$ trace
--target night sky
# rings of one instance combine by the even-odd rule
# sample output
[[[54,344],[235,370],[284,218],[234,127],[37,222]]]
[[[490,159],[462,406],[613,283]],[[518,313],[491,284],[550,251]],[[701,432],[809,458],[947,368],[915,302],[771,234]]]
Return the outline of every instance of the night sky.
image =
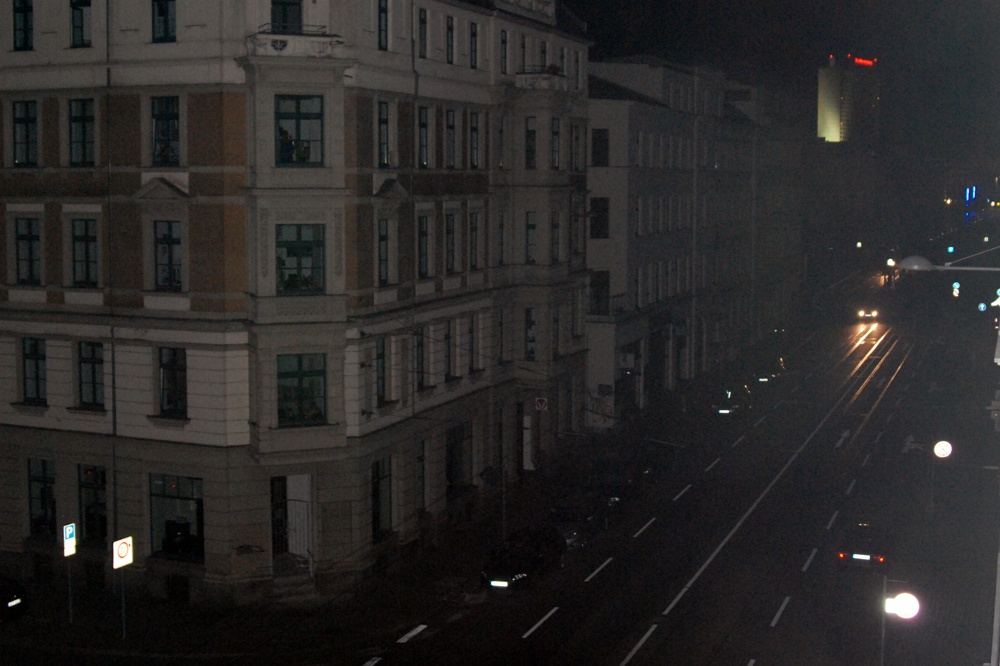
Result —
[[[903,153],[922,156],[935,155],[952,160],[995,155],[1000,146],[1000,2],[989,0],[567,0],[567,4],[586,22],[595,44],[590,54],[593,59],[636,54],[656,54],[681,62],[712,65],[745,82],[779,84],[808,96],[815,95],[816,72],[830,54],[854,54],[877,59],[885,81],[883,101],[885,138]]]

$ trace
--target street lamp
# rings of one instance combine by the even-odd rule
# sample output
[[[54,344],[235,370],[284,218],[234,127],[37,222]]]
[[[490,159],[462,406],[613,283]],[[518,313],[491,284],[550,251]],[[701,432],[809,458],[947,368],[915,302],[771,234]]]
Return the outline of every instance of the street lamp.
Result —
[[[885,649],[886,615],[894,615],[905,620],[913,619],[918,614],[920,606],[919,601],[914,595],[908,592],[903,592],[891,597],[887,596],[887,578],[883,573],[883,587],[884,613],[882,614],[881,631],[880,665],[884,666],[885,660]]]
[[[953,448],[949,441],[944,440],[936,442],[933,448],[933,453],[936,459],[946,459],[951,455]],[[930,503],[931,513],[934,509],[934,496],[935,470],[936,464],[932,458],[931,463]]]

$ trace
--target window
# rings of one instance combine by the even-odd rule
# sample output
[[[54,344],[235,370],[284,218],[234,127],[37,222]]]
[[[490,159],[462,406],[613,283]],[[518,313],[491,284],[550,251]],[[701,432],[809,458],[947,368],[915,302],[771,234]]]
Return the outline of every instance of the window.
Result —
[[[271,0],[271,32],[281,34],[301,34],[303,28],[302,17],[302,4],[301,0]]]
[[[580,54],[577,50],[574,54],[574,77],[575,89],[579,90],[581,86],[582,71],[581,66],[580,58]]]
[[[388,51],[388,0],[378,0],[378,49],[382,51]]]
[[[496,313],[496,322],[497,330],[496,334],[497,338],[497,360],[499,364],[506,363],[506,346],[505,337],[504,314],[502,310]]]
[[[555,361],[560,355],[560,315],[558,307],[554,307],[552,314],[552,326],[551,337],[552,357]]]
[[[447,110],[445,113],[446,136],[445,134],[445,164],[446,168],[455,168],[456,164],[456,122],[454,110]]]
[[[606,239],[610,237],[610,200],[606,197],[592,197],[590,201],[591,208],[590,221],[590,239]]]
[[[165,557],[200,562],[204,562],[203,505],[203,479],[163,474],[150,474],[150,511],[152,547],[153,551]]]
[[[550,158],[550,167],[553,169],[560,169],[560,161],[561,123],[560,118],[553,118],[551,121]]]
[[[17,51],[33,50],[33,5],[32,0],[14,0],[13,7],[13,18],[14,38],[13,49]]]
[[[91,0],[70,0],[72,23],[72,36],[71,47],[87,47],[91,46]]]
[[[503,169],[505,168],[505,123],[506,119],[505,116],[501,116],[498,122],[497,137],[497,158],[498,168]]]
[[[470,25],[469,45],[470,51],[470,69],[478,69],[478,26],[476,22],[471,22]]]
[[[16,218],[15,223],[16,258],[17,270],[16,280],[18,285],[33,286],[41,285],[42,280],[40,220],[36,218]]]
[[[454,18],[451,16],[446,16],[446,61],[450,64],[454,63],[455,32],[454,23]]]
[[[467,333],[468,367],[468,374],[472,374],[477,370],[479,361],[478,354],[478,350],[476,342],[476,316],[471,314],[468,320]]]
[[[390,276],[389,265],[390,261],[389,254],[389,220],[381,217],[378,221],[377,254],[378,286],[385,286],[389,284],[390,280]]]
[[[501,30],[500,35],[500,70],[502,74],[508,74],[508,35],[506,30]]]
[[[391,531],[391,487],[390,458],[383,458],[372,463],[371,472],[372,507],[372,537],[373,543],[377,543],[386,537]]]
[[[70,166],[92,166],[95,162],[94,144],[95,132],[94,103],[93,99],[79,99],[69,101],[69,132]]]
[[[324,288],[324,226],[320,224],[278,224],[276,228],[276,260],[277,292],[282,295],[308,293],[321,293]]]
[[[276,164],[280,166],[321,166],[323,162],[323,100],[321,96],[276,95],[275,100]]]
[[[522,34],[520,38],[520,72],[526,72],[526,67],[527,63],[526,58],[527,49],[526,44],[526,36]]]
[[[592,314],[605,315],[610,313],[610,271],[592,271],[590,282],[590,311]]]
[[[159,291],[165,291],[178,292],[182,291],[182,280],[181,263],[182,259],[180,230],[181,222],[175,221],[156,220],[154,224],[154,288]]]
[[[427,17],[427,9],[420,8],[418,15],[418,57],[425,59],[427,56],[427,38],[428,34]]]
[[[571,135],[570,139],[571,145],[571,168],[576,171],[583,169],[582,150],[582,128],[580,124],[575,123],[570,125]]]
[[[469,270],[477,270],[479,267],[479,241],[480,237],[479,222],[479,214],[476,212],[469,212]]]
[[[378,127],[378,168],[388,168],[390,163],[389,124],[389,106],[387,102],[378,102],[378,117],[377,121]]]
[[[38,165],[37,156],[38,141],[37,130],[37,105],[35,101],[19,101],[13,103],[13,125],[14,163],[15,167],[33,167]]]
[[[531,264],[535,262],[536,240],[536,226],[533,212],[527,211],[525,214],[525,263]]]
[[[540,43],[540,68],[544,71],[548,64],[548,59],[547,42],[543,40]]]
[[[383,336],[376,340],[375,364],[376,386],[376,404],[380,407],[384,405],[388,402],[387,385],[387,357],[386,340]]]
[[[429,223],[428,216],[424,215],[419,215],[417,223],[417,268],[418,278],[426,278],[430,276],[429,253]]]
[[[456,257],[456,238],[455,217],[455,213],[445,213],[445,269],[447,273],[455,273],[457,264]]]
[[[592,133],[591,160],[591,166],[598,167],[605,167],[609,166],[609,130],[605,128],[593,128]]]
[[[428,107],[422,105],[418,110],[418,167],[422,169],[427,169],[429,162],[429,138],[428,115]]]
[[[28,467],[29,514],[30,532],[32,536],[48,538],[56,538],[56,502],[54,489],[55,481],[54,461],[40,458],[28,458]]]
[[[72,286],[80,288],[93,288],[98,286],[97,219],[72,219],[72,251],[73,271]]]
[[[535,117],[526,117],[525,122],[525,169],[536,169],[536,121]]]
[[[160,416],[175,418],[182,418],[187,416],[186,350],[182,348],[171,348],[163,347],[158,349],[160,409]]]
[[[559,264],[561,257],[561,233],[560,214],[557,212],[552,212],[551,219],[551,233],[550,256],[552,264]]]
[[[101,343],[84,341],[78,343],[78,403],[81,408],[99,409],[104,407],[103,345]]]
[[[476,112],[469,113],[469,167],[472,169],[479,169],[479,122],[480,114]]]
[[[153,144],[152,161],[155,166],[177,166],[179,162],[179,98],[175,96],[151,97],[152,134]]]
[[[505,245],[506,223],[506,212],[500,212],[499,215],[497,227],[497,263],[502,266],[505,262]]]
[[[415,363],[416,387],[418,390],[426,388],[426,357],[425,334],[425,328],[422,325],[415,330]]]
[[[534,361],[536,357],[536,328],[534,308],[526,308],[524,312],[525,320],[525,332],[524,336],[525,346],[525,360]]]
[[[152,0],[152,42],[157,43],[172,42],[176,41],[176,0]]]
[[[46,340],[35,338],[23,338],[22,343],[22,400],[24,404],[43,406],[47,404],[46,357]]]
[[[453,362],[453,344],[451,326],[451,322],[447,321],[444,326],[442,343],[443,351],[443,365],[446,379],[451,379],[455,377],[453,370],[454,369]]]
[[[277,356],[278,426],[292,426],[321,424],[326,422],[325,377],[325,355],[318,353],[282,355]]]
[[[78,481],[80,528],[79,533],[83,543],[102,544],[106,541],[107,533],[107,496],[106,471],[104,467],[91,465],[78,465]]]

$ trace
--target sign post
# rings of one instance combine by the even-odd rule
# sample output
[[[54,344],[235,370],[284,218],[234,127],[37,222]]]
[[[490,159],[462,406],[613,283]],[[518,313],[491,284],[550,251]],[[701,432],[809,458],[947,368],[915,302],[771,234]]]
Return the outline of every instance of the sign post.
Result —
[[[124,567],[133,563],[133,538],[129,536],[113,542],[113,569],[121,569],[122,571],[119,578],[121,598],[122,640],[126,638],[125,586],[124,581]]]
[[[71,523],[63,526],[64,558],[66,558],[68,588],[68,607],[69,623],[73,624],[73,607],[72,590],[71,563],[69,559],[76,551],[75,523]]]

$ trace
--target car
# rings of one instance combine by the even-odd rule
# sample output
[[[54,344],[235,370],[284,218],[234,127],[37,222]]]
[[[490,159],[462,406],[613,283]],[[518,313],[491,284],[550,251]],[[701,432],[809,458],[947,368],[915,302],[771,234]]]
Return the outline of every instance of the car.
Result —
[[[878,315],[877,309],[871,308],[860,308],[857,313],[858,319],[865,320],[872,320],[877,319]]]
[[[837,553],[838,564],[844,567],[881,568],[886,566],[887,559],[884,548],[885,539],[882,530],[872,523],[865,521],[861,521],[850,524],[844,531],[839,542]]]
[[[26,594],[24,586],[16,580],[6,577],[0,577],[0,623],[7,622],[23,614],[27,606],[26,599]]]
[[[522,528],[510,534],[508,538],[500,549],[496,550],[481,571],[481,583],[489,589],[500,591],[526,587],[532,584],[542,575],[550,570],[563,568],[567,549],[566,540],[553,525],[540,525]]]
[[[565,496],[550,508],[550,520],[563,537],[568,549],[581,548],[596,534],[609,528],[617,512],[617,502],[609,502],[604,494],[594,491],[584,490]]]
[[[712,412],[721,415],[726,415],[735,413],[752,408],[752,403],[751,401],[752,393],[748,384],[742,383],[734,382],[723,386],[716,398],[712,404]]]

